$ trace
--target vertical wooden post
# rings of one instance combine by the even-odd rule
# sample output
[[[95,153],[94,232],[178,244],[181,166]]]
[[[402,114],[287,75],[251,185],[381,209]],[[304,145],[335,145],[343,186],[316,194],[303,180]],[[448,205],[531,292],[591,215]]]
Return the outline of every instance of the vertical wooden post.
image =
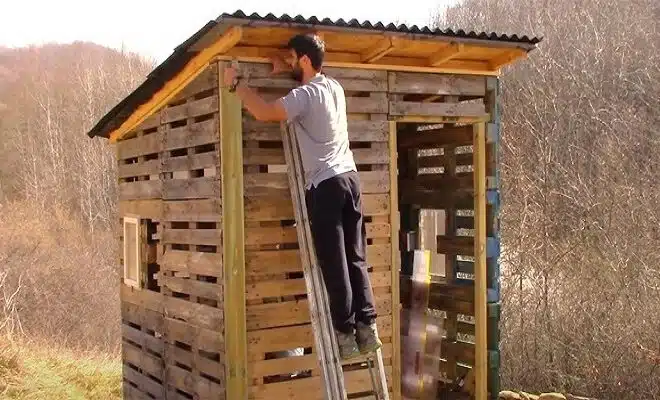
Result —
[[[475,400],[486,400],[488,395],[487,388],[487,288],[486,261],[486,151],[485,122],[479,122],[473,126],[473,142],[474,206],[475,231],[474,236],[474,250],[475,260],[474,264],[475,284],[475,323],[476,327],[475,342]]]
[[[247,343],[245,281],[244,218],[242,138],[242,107],[240,99],[223,86],[224,66],[221,62],[218,66],[219,80],[219,105],[220,121],[219,125],[221,165],[222,203],[222,248],[224,272],[225,369],[226,375],[226,399],[247,400]]]
[[[400,327],[400,291],[399,287],[400,271],[399,232],[400,219],[398,205],[398,165],[397,160],[398,156],[397,145],[397,123],[394,121],[389,121],[389,163],[390,168],[389,172],[390,186],[390,211],[391,245],[392,291],[392,377],[393,394],[391,399],[398,400],[401,398],[401,372],[400,349],[401,332]]]

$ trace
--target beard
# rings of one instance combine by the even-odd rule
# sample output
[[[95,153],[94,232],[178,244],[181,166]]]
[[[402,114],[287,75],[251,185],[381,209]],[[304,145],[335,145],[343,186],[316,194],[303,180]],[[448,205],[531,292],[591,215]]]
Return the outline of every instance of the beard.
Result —
[[[298,66],[294,67],[292,73],[292,78],[297,81],[300,82],[302,82],[303,78],[303,73],[302,68],[301,68]]]

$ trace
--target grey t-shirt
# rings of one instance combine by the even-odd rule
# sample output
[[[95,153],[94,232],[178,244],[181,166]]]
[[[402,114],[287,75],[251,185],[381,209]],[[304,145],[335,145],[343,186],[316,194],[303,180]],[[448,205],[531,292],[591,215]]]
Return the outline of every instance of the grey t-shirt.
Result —
[[[298,139],[305,176],[306,189],[315,187],[324,180],[348,171],[357,171],[352,152],[349,147],[346,111],[346,101],[344,91],[338,81],[319,73],[308,83],[293,89],[285,96],[280,99],[287,113],[288,122],[292,124]]]

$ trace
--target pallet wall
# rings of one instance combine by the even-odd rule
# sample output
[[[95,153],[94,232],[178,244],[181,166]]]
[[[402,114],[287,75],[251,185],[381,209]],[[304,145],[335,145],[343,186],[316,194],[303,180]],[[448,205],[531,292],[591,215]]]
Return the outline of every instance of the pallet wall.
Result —
[[[398,309],[409,301],[411,248],[431,248],[441,262],[434,267],[438,275],[430,289],[430,309],[444,323],[439,368],[440,383],[449,387],[469,371],[474,362],[473,230],[472,127],[459,124],[461,116],[495,115],[489,127],[488,258],[489,286],[489,366],[497,368],[497,317],[499,296],[497,261],[497,198],[496,143],[497,139],[496,82],[484,78],[413,73],[327,68],[325,73],[338,79],[346,90],[350,139],[361,179],[368,240],[367,257],[379,315],[378,322],[388,383],[392,392],[398,391],[400,374],[398,361],[401,337],[405,340],[407,324]],[[224,303],[222,243],[222,196],[218,100],[218,71],[214,64],[184,89],[167,107],[144,122],[134,134],[117,144],[121,215],[137,215],[143,218],[143,290],[121,284],[125,398],[225,398]],[[243,109],[242,124],[245,279],[248,399],[322,398],[320,372],[315,354],[279,123],[258,123]],[[250,84],[271,100],[280,96],[296,85],[291,79],[270,77],[267,64],[243,64],[250,74]],[[359,360],[344,365],[347,388],[351,398],[370,398],[371,383],[366,365]],[[401,121],[408,115],[455,118],[455,124],[434,125]],[[434,230],[420,231],[420,210],[434,210]],[[489,374],[489,388],[497,388],[497,372]],[[399,142],[392,142],[394,128]]]
[[[291,398],[322,399],[320,372],[315,354],[306,296],[306,289],[299,256],[294,215],[279,123],[257,123],[245,111],[243,123],[244,147],[244,193],[246,228],[245,240],[249,393],[249,399]],[[349,133],[363,188],[363,204],[367,220],[367,259],[377,305],[378,324],[384,345],[383,350],[388,379],[392,385],[392,258],[390,214],[389,125],[387,118],[387,73],[333,69],[326,72],[339,79],[344,86],[348,97]],[[257,88],[269,98],[277,98],[295,85],[290,79],[268,77],[268,67],[261,65],[242,65],[250,71],[250,86]],[[354,399],[369,396],[371,385],[367,367],[359,362],[345,365],[347,390]]]
[[[143,262],[143,289],[121,285],[124,398],[224,399],[223,282],[221,228],[221,197],[218,122],[218,74],[216,66],[208,68],[171,101],[165,108],[145,121],[132,135],[117,143],[117,151],[120,198],[120,216],[137,215],[143,219],[143,245],[146,250]]]
[[[434,276],[430,287],[429,313],[441,323],[442,334],[439,365],[440,389],[455,388],[468,373],[474,364],[474,220],[473,125],[460,123],[457,117],[457,123],[434,124],[424,123],[402,123],[398,128],[399,178],[399,199],[402,223],[402,266],[401,299],[404,309],[401,328],[404,342],[408,331],[405,308],[410,304],[412,263],[412,250],[416,248],[430,249],[433,253],[431,270]],[[393,73],[395,82],[390,84],[391,96],[400,104],[391,109],[395,114],[402,110],[431,115],[477,116],[486,112],[491,113],[492,121],[488,128],[487,173],[488,194],[487,236],[489,320],[488,334],[489,358],[489,388],[496,398],[499,387],[498,380],[497,326],[499,293],[498,277],[496,144],[495,81],[481,77],[435,76],[424,74]],[[413,368],[405,365],[401,368]]]

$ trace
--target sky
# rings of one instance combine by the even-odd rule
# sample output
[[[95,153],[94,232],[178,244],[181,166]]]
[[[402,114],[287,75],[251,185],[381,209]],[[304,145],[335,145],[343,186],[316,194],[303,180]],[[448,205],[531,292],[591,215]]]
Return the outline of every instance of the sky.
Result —
[[[248,14],[256,12],[263,16],[270,12],[277,16],[286,13],[292,16],[300,14],[304,17],[313,16],[335,20],[341,18],[347,21],[354,18],[361,22],[368,19],[373,22],[416,24],[420,27],[431,24],[431,17],[439,7],[454,3],[456,0],[411,0],[407,2],[393,2],[391,7],[385,6],[385,0],[335,0],[298,2],[291,0],[187,0],[180,1],[167,0],[112,0],[108,1],[78,0],[0,0],[0,28],[0,46],[13,47],[47,43],[69,43],[76,40],[88,41],[114,48],[138,52],[160,63],[171,54],[172,50],[206,23],[224,12],[232,13],[239,9]]]

